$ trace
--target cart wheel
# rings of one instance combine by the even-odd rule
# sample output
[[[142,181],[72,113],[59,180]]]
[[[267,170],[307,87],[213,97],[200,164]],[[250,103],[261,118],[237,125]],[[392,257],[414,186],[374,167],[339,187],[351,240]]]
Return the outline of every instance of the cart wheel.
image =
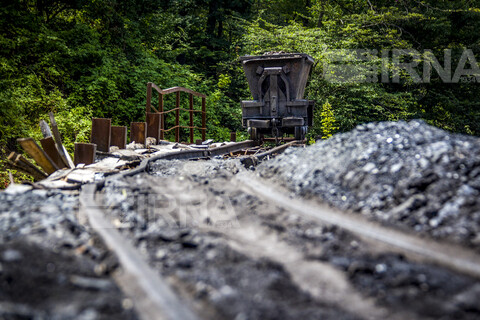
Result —
[[[259,138],[259,137],[258,133],[257,128],[253,127],[249,127],[248,130],[249,135],[250,133],[250,139],[253,140],[258,140]]]
[[[294,128],[294,133],[296,141],[297,140],[304,140],[305,138],[305,132],[304,127],[303,127],[298,126]]]

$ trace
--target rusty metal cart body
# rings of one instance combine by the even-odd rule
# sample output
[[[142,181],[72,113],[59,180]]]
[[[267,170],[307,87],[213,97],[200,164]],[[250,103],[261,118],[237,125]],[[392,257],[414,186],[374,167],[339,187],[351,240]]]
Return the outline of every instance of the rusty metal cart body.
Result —
[[[304,92],[309,74],[314,61],[309,55],[300,53],[282,53],[257,56],[245,56],[240,58],[254,101],[242,101],[242,122],[244,127],[248,128],[251,138],[257,140],[261,134],[271,134],[276,137],[280,137],[284,134],[294,134],[297,140],[303,140],[308,127],[313,125],[313,112],[314,102],[304,99]]]

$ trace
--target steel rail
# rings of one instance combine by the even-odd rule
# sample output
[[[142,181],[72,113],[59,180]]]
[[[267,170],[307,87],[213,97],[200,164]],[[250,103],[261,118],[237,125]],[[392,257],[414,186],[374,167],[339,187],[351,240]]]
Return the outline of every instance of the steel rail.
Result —
[[[365,239],[386,245],[391,249],[413,259],[441,266],[466,275],[480,279],[480,255],[472,251],[454,244],[435,241],[405,232],[382,226],[376,223],[321,205],[313,201],[303,199],[299,200],[288,196],[284,191],[260,181],[253,174],[242,173],[234,177],[242,186],[243,191],[259,197],[285,209],[321,222],[337,226],[353,233]]]
[[[281,153],[283,152],[289,147],[297,144],[300,141],[292,141],[287,143],[271,149],[265,152],[259,154],[253,155],[259,160],[261,160],[269,156],[273,155],[277,153]]]
[[[235,152],[244,149],[246,149],[254,147],[260,145],[259,141],[250,140],[246,140],[241,142],[233,143],[222,146],[208,150],[210,156],[219,156],[224,154],[228,154],[231,152]]]
[[[106,218],[95,199],[95,193],[98,187],[94,184],[84,185],[80,194],[80,211],[88,220],[91,227],[101,238],[109,249],[118,257],[121,267],[120,273],[115,273],[114,278],[124,292],[133,302],[140,317],[144,320],[155,320],[159,319],[172,320],[180,319],[191,320],[195,320],[199,318],[188,308],[186,303],[177,297],[164,279],[148,265],[138,251],[131,243],[127,241],[111,223]]]
[[[260,142],[249,140],[239,142],[205,150],[200,149],[198,150],[183,150],[155,156],[153,157],[143,159],[140,164],[135,168],[127,171],[123,171],[114,175],[106,177],[106,178],[95,183],[99,189],[104,187],[106,181],[129,176],[133,176],[142,172],[148,171],[150,164],[155,161],[162,160],[184,160],[205,158],[226,154],[247,148],[257,146]]]

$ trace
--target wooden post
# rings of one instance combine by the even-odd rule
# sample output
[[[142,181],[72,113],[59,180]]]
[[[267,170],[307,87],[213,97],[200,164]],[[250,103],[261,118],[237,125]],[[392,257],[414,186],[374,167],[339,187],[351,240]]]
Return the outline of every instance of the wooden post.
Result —
[[[176,93],[176,114],[175,127],[176,125],[175,132],[175,140],[176,142],[180,142],[180,126],[179,128],[180,122],[179,120],[180,114],[179,110],[180,106],[180,93],[178,90]]]
[[[147,84],[147,91],[146,108],[146,113],[151,112],[151,107],[152,89],[152,84],[153,83],[149,82]]]
[[[159,94],[159,111],[161,116],[160,117],[160,140],[164,140],[164,131],[165,127],[164,122],[164,113],[163,115],[164,109],[164,99],[163,94]]]
[[[131,122],[130,142],[136,141],[134,142],[145,145],[146,143],[146,123],[144,122]]]
[[[193,118],[193,94],[190,94],[189,98],[190,116],[190,144],[193,144],[194,142],[194,131],[193,127],[194,123]]]
[[[206,139],[206,98],[202,97],[202,140],[205,141]]]
[[[147,125],[146,130],[146,136],[155,138],[157,142],[160,138],[160,130],[161,114],[159,113],[153,113],[147,112],[146,115],[146,121]]]

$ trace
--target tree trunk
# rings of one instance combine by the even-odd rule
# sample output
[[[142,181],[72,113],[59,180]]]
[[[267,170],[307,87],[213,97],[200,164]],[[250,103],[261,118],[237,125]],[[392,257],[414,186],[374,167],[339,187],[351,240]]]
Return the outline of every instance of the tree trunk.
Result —
[[[309,20],[307,16],[308,10],[309,9],[311,5],[311,1],[310,0],[306,0],[305,3],[305,7],[304,14],[302,18],[304,27],[308,27],[309,25]]]
[[[216,33],[214,33],[217,21],[218,9],[218,1],[216,0],[211,0],[209,4],[209,9],[207,23],[206,31],[208,35],[213,35]]]
[[[221,20],[219,20],[218,23],[217,38],[222,38],[223,34],[223,21]]]
[[[321,10],[319,14],[319,19],[318,17],[317,26],[318,28],[322,28],[323,26],[323,22],[325,11],[325,0],[321,0]]]

